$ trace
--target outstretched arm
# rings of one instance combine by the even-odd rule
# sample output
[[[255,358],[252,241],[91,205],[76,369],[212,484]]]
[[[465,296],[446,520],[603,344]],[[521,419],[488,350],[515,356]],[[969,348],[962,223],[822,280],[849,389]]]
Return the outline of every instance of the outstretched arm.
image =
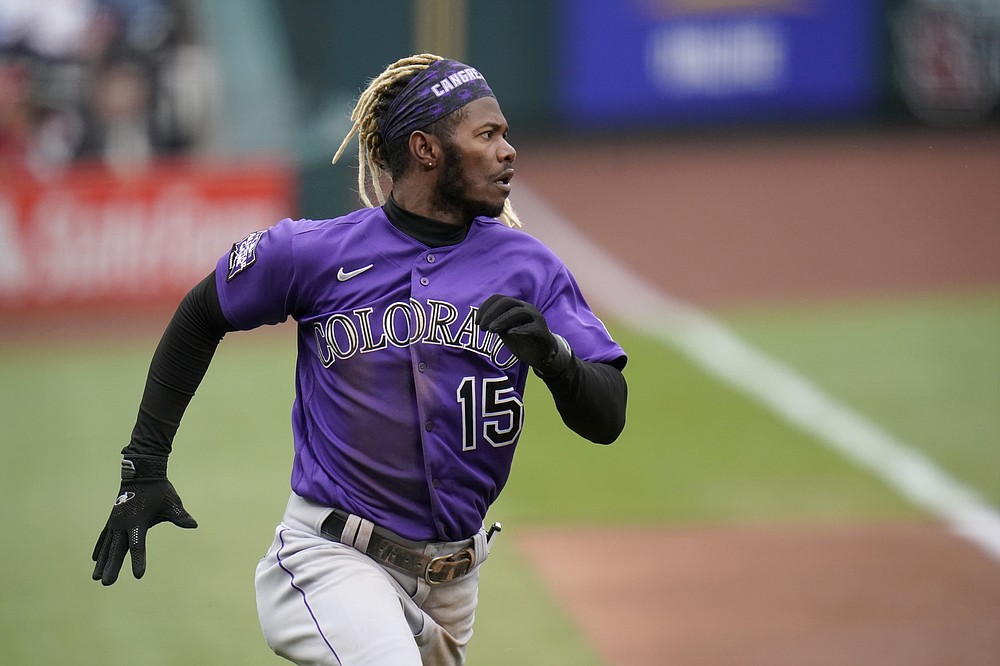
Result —
[[[123,450],[120,488],[109,518],[97,542],[92,557],[95,564],[93,578],[109,586],[116,581],[127,553],[131,552],[133,575],[138,579],[145,573],[145,534],[151,526],[168,521],[185,528],[197,527],[196,521],[186,510],[166,475],[168,455],[182,415],[204,376],[221,339],[231,328],[222,313],[212,273],[184,298],[167,327],[153,356],[131,441]]]
[[[593,363],[578,358],[563,338],[550,332],[544,317],[534,305],[512,297],[495,294],[487,299],[479,309],[479,326],[499,335],[507,347],[521,360],[529,364],[550,390],[559,413],[565,424],[579,435],[595,443],[610,444],[619,436],[624,427],[627,401],[627,385],[619,367],[609,363]]]
[[[220,304],[214,273],[207,276],[185,296],[168,325],[152,358],[137,418],[129,444],[123,450],[123,454],[153,455],[166,457],[171,451],[172,442],[186,408],[205,375],[217,348],[226,333],[235,330],[224,317]]]

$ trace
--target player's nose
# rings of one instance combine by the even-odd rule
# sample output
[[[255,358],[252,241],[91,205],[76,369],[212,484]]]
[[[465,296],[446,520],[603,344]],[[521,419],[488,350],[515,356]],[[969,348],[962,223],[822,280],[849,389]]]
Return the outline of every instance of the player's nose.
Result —
[[[513,163],[516,158],[516,150],[513,146],[507,139],[503,139],[500,143],[500,146],[498,150],[498,159],[503,162]]]

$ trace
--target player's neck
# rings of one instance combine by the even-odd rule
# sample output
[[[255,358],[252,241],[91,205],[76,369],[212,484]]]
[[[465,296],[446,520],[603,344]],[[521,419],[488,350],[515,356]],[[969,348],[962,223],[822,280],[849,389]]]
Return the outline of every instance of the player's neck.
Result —
[[[407,211],[420,217],[440,223],[460,227],[468,227],[473,219],[457,208],[441,206],[442,200],[438,193],[438,177],[433,170],[405,174],[392,184],[392,196],[398,206]]]
[[[390,194],[383,208],[386,215],[392,225],[404,233],[418,241],[430,247],[440,247],[457,244],[466,238],[469,228],[468,224],[459,225],[446,223],[414,212],[403,207],[395,198],[394,194]]]

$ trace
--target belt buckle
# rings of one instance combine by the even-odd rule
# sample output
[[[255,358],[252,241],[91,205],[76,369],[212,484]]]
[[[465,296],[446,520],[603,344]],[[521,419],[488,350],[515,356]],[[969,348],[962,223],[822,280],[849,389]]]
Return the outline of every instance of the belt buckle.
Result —
[[[424,579],[430,586],[449,582],[467,574],[473,567],[475,560],[475,550],[471,547],[467,547],[457,552],[435,557],[430,560],[424,573]]]

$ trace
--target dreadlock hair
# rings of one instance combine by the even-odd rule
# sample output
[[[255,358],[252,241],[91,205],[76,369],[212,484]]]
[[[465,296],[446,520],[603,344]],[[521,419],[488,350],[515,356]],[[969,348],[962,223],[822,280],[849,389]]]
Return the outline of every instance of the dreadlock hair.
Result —
[[[360,199],[368,207],[382,206],[387,198],[382,186],[382,179],[387,177],[390,181],[402,174],[406,166],[409,136],[402,136],[386,144],[379,129],[379,121],[395,98],[418,73],[443,58],[433,54],[423,53],[398,60],[390,65],[378,76],[370,81],[367,87],[360,95],[350,117],[353,125],[331,161],[337,162],[356,133],[358,137],[358,186]],[[455,125],[461,118],[461,109],[430,124],[426,129],[436,135],[449,138]],[[520,228],[522,225],[508,198],[499,217],[509,227]],[[376,200],[369,195],[369,186]]]

